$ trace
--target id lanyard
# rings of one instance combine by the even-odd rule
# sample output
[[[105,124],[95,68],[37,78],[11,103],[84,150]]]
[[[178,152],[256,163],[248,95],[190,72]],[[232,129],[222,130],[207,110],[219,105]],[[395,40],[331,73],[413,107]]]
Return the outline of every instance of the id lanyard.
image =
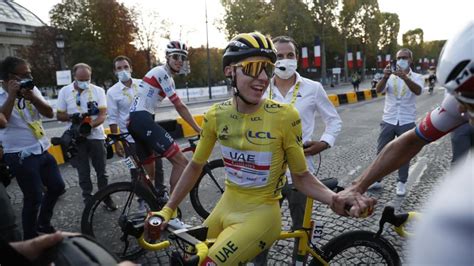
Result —
[[[28,126],[32,132],[36,139],[40,139],[45,136],[44,135],[44,129],[43,129],[41,120],[34,120],[35,114],[35,113],[32,105],[30,101],[26,102],[26,106],[30,114],[31,122],[28,122],[22,109],[18,108],[17,104],[16,106],[15,104],[15,108],[19,114],[21,118]]]
[[[130,95],[127,90],[128,88],[125,86],[122,90],[122,94],[125,96],[129,99],[129,103],[131,103],[133,100],[134,96]],[[132,83],[131,89],[133,90],[134,95],[136,95],[138,90],[136,84]]]
[[[400,94],[399,96],[398,87],[400,77],[395,76],[394,81],[394,86],[393,84],[394,92],[395,97],[396,95],[397,100],[399,100],[406,94],[407,90],[407,86],[405,82],[403,82],[402,89]],[[409,73],[408,77],[411,77],[411,71],[410,74]]]
[[[82,92],[77,91],[76,98],[76,105],[78,109],[79,113],[82,113],[81,103],[80,100]],[[89,102],[93,101],[93,97],[92,95],[91,88],[89,88],[88,90],[87,88],[88,96],[88,100]]]
[[[295,102],[298,94],[300,83],[299,81],[298,81],[295,86],[292,97],[292,100],[290,101],[290,105],[293,105]],[[270,88],[269,97],[271,99],[273,99],[273,87],[272,83],[269,84],[271,84]]]

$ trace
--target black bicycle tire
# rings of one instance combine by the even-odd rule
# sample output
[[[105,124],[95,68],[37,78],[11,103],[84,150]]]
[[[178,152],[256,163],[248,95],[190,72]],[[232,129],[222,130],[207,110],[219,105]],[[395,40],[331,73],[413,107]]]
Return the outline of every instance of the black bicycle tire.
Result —
[[[367,231],[353,231],[344,233],[332,239],[325,245],[321,249],[328,262],[334,263],[334,258],[341,253],[351,247],[368,247],[379,254],[384,260],[384,265],[395,266],[401,265],[400,257],[391,243],[381,236],[375,238],[375,233]],[[310,266],[321,265],[319,261],[315,258],[311,261]]]
[[[203,171],[195,185],[189,194],[191,203],[195,211],[204,219],[206,219],[209,215],[210,214],[208,210],[206,210],[201,202],[200,198],[199,197],[199,190],[201,182],[206,175],[207,174],[204,168]],[[207,164],[208,168],[211,172],[215,169],[224,167],[224,163],[222,159],[215,159]]]
[[[91,236],[95,238],[94,232],[91,219],[94,217],[93,215],[95,211],[105,197],[114,193],[119,192],[133,191],[134,183],[130,182],[120,182],[116,183],[110,184],[109,185],[92,196],[91,200],[85,207],[81,219],[81,233]],[[142,198],[143,198],[150,208],[152,210],[157,211],[161,209],[151,191],[147,190],[144,186],[136,183],[135,194]],[[120,254],[114,253],[122,259],[135,259],[145,251],[141,249],[136,252],[123,256]],[[115,211],[121,211],[120,209]]]

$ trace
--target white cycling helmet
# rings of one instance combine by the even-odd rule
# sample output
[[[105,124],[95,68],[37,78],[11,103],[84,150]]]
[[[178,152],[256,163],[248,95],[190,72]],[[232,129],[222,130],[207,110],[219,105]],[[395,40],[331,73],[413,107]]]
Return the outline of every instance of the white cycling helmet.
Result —
[[[444,46],[438,61],[437,73],[438,79],[442,86],[446,88],[448,92],[455,96],[460,101],[471,104],[474,104],[474,20],[471,21],[460,31],[452,38],[450,38]]]
[[[180,41],[171,41],[167,44],[166,51],[166,55],[173,54],[177,54],[175,53],[186,55],[186,56],[188,55],[187,46],[186,44]]]

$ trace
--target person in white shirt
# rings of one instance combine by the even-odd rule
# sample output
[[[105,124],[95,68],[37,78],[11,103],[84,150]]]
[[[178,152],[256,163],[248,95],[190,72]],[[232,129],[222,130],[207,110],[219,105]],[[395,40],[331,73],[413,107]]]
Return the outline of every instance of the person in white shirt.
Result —
[[[396,57],[397,61],[395,70],[391,68],[391,64],[387,64],[384,70],[384,75],[380,82],[377,83],[376,89],[377,93],[386,93],[385,100],[384,112],[381,124],[381,131],[378,139],[377,150],[378,155],[386,145],[395,138],[412,129],[415,128],[416,112],[416,96],[421,94],[423,85],[423,80],[421,75],[416,73],[411,70],[410,65],[413,59],[412,52],[406,48],[402,48],[397,52]],[[398,175],[398,181],[396,191],[397,196],[404,196],[406,192],[405,184],[408,178],[409,162],[399,168]],[[381,187],[380,181],[373,184],[372,188],[376,189]]]
[[[103,124],[106,118],[107,106],[105,93],[103,88],[91,84],[92,67],[84,63],[77,63],[73,68],[74,82],[63,87],[59,92],[57,104],[57,119],[60,121],[70,122],[82,114],[87,114],[91,119],[90,124],[91,128],[90,133],[82,136],[77,146],[78,152],[75,159],[79,178],[79,184],[82,190],[82,195],[86,205],[92,196],[93,186],[91,180],[89,158],[96,172],[98,189],[101,189],[107,186],[106,163],[105,135]],[[108,209],[113,210],[117,208],[111,198],[107,198],[104,202]],[[71,124],[72,123],[68,123],[68,128]]]
[[[65,185],[54,157],[47,151],[50,145],[41,121],[43,116],[50,118],[54,116],[53,110],[43,97],[38,89],[33,85],[33,78],[28,64],[25,60],[15,57],[6,57],[0,65],[1,78],[3,82],[3,88],[0,92],[0,128],[3,128],[0,141],[3,145],[4,159],[11,172],[15,176],[23,195],[22,225],[23,231],[23,236],[25,240],[36,237],[40,233],[52,233],[56,231],[51,224],[54,207],[59,196],[65,192]],[[14,218],[13,213],[2,210],[1,225]],[[4,197],[7,193],[2,193],[2,208],[8,199]],[[8,233],[0,237],[9,237]],[[12,226],[11,231],[16,230]]]
[[[139,85],[142,80],[132,78],[133,69],[131,59],[125,56],[121,55],[113,59],[113,70],[119,81],[107,90],[107,119],[112,134],[124,133],[128,132],[127,126],[129,118],[130,108],[133,100],[137,94]],[[155,186],[164,186],[164,177],[162,159],[157,157],[155,160],[155,174],[154,178],[155,182]],[[120,144],[116,142],[115,147],[116,154],[121,157],[128,156]],[[127,141],[129,142],[133,152],[136,148],[134,139],[130,136],[128,136]],[[137,178],[137,172],[135,169],[131,169],[131,174],[132,178]]]
[[[315,169],[313,156],[333,146],[342,126],[342,122],[334,106],[330,101],[321,83],[302,77],[296,72],[298,59],[298,46],[293,38],[286,36],[279,36],[272,40],[277,51],[277,60],[275,64],[275,74],[270,83],[269,87],[265,93],[265,97],[287,104],[294,105],[298,111],[301,119],[302,127],[302,135],[308,168],[309,172],[314,172]],[[297,191],[292,188],[291,173],[287,172],[287,183],[282,190],[282,197],[288,199],[293,231],[302,227],[306,197],[303,193]],[[315,127],[315,119],[316,113],[319,113],[325,125],[325,130],[319,140],[312,140]],[[255,262],[260,265],[267,264],[263,260],[264,255],[259,255]],[[293,258],[296,258],[298,244],[296,242],[294,246]]]

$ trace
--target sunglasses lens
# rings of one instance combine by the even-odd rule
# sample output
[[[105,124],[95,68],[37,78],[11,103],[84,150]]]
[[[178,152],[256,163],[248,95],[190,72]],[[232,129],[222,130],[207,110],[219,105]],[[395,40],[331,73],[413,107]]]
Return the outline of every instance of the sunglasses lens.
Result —
[[[179,54],[172,54],[172,58],[175,60],[177,60],[186,61],[187,57],[187,56]]]
[[[246,75],[255,78],[257,78],[263,70],[264,70],[266,74],[269,78],[273,76],[274,68],[273,64],[270,63],[265,61],[259,61],[255,62],[245,62],[242,66],[242,72]]]

